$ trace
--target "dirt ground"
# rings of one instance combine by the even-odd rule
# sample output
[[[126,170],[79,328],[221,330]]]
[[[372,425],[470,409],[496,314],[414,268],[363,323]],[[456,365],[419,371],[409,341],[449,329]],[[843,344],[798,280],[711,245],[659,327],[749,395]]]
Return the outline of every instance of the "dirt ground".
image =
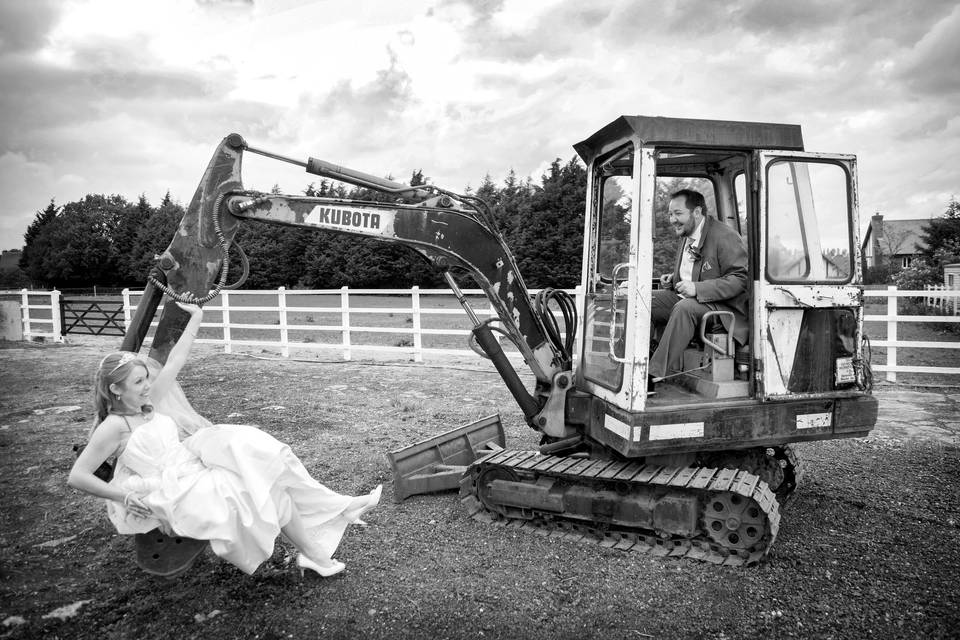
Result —
[[[119,339],[87,337],[63,346],[3,343],[0,352],[0,638],[468,638],[956,638],[960,623],[960,460],[956,409],[960,391],[880,386],[881,422],[869,438],[800,445],[806,475],[794,501],[785,509],[777,541],[764,564],[742,569],[663,559],[477,523],[467,518],[454,494],[416,496],[396,505],[386,452],[499,411],[512,448],[533,448],[537,442],[490,365],[476,360],[398,363],[298,361],[225,354],[201,344],[180,380],[199,411],[215,421],[255,423],[290,445],[314,476],[338,491],[358,494],[384,482],[384,502],[368,516],[369,528],[350,528],[338,554],[348,570],[336,578],[301,577],[290,563],[292,547],[280,540],[272,558],[249,577],[207,552],[187,574],[174,580],[152,577],[135,567],[131,539],[114,534],[99,499],[83,496],[65,485],[74,443],[82,442],[89,427],[90,376],[98,360]],[[892,424],[911,409],[934,425],[922,431]]]

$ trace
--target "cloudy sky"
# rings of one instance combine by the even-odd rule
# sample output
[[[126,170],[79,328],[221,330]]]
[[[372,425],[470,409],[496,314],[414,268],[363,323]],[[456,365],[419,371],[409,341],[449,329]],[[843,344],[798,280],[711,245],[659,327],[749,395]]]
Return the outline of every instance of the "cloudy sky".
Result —
[[[454,190],[477,185],[486,173],[500,184],[509,169],[537,180],[552,158],[571,159],[575,144],[621,114],[800,123],[808,151],[855,153],[859,159],[862,219],[879,210],[889,218],[924,218],[941,214],[952,196],[960,196],[960,8],[956,0],[481,0],[0,0],[0,249],[20,248],[25,227],[52,198],[60,205],[91,193],[120,194],[133,201],[142,193],[156,205],[168,190],[176,201],[188,203],[216,145],[228,132],[242,133],[251,145],[303,160],[311,156],[404,181],[418,168],[436,184]],[[247,187],[300,192],[314,177],[274,162],[245,159],[244,180]]]

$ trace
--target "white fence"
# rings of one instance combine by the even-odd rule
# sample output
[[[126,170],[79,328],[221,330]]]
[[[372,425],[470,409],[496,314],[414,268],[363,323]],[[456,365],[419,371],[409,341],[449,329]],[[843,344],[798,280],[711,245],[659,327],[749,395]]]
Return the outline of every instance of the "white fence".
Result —
[[[21,299],[20,303],[23,336],[25,340],[44,339],[49,339],[55,342],[63,342],[62,319],[60,311],[60,304],[61,292],[57,290],[47,291],[30,291],[24,289],[19,292]],[[34,302],[32,298],[39,298],[40,302]]]
[[[412,355],[419,363],[425,354],[471,355],[470,349],[425,345],[425,338],[442,337],[451,344],[464,345],[470,333],[469,326],[455,327],[454,317],[465,323],[466,316],[448,290],[422,290],[418,288],[395,290],[351,290],[346,287],[339,290],[312,290],[225,291],[205,308],[206,314],[199,342],[222,344],[226,353],[231,353],[235,347],[259,347],[278,348],[288,358],[291,348],[340,351],[343,359],[350,360],[356,351],[389,352]],[[960,375],[960,367],[907,365],[898,362],[899,350],[908,349],[960,350],[960,340],[919,341],[898,339],[899,328],[908,323],[958,323],[960,315],[900,315],[897,302],[901,298],[927,299],[929,291],[912,291],[889,288],[863,291],[865,299],[886,298],[886,314],[867,313],[864,317],[866,335],[879,335],[878,326],[885,326],[885,338],[871,340],[871,346],[886,349],[884,362],[872,362],[872,370],[885,373],[886,381],[896,382],[898,373],[915,373]],[[62,342],[59,309],[59,291],[31,292],[20,292],[25,340],[40,337]],[[478,316],[489,317],[494,314],[481,290],[464,290],[474,303]],[[123,290],[125,323],[128,327],[141,292]],[[410,326],[376,326],[364,318],[391,316],[407,317]],[[937,291],[937,296],[959,306],[960,290]],[[380,336],[379,344],[359,344],[356,335]],[[334,317],[333,323],[317,323],[312,319],[318,316]],[[244,304],[258,298],[268,299],[264,304]],[[326,341],[316,341],[315,334],[327,336]],[[378,306],[363,305],[374,297]],[[571,294],[579,297],[579,290],[570,290]],[[516,353],[506,344],[507,353]],[[390,337],[402,336],[399,342]]]
[[[924,299],[924,304],[928,307],[939,309],[946,314],[956,315],[960,314],[960,300],[958,300],[958,294],[960,291],[953,289],[949,289],[944,285],[926,285],[925,288],[926,295]]]
[[[223,344],[225,353],[232,353],[235,348],[261,347],[279,349],[282,356],[289,357],[291,349],[339,351],[344,360],[352,359],[354,352],[392,353],[411,356],[420,363],[425,355],[476,355],[467,345],[471,327],[464,311],[450,289],[374,289],[288,290],[282,287],[276,290],[248,290],[224,291],[204,307],[205,315],[197,342]],[[24,290],[20,292],[25,340],[40,338],[63,341],[59,309],[60,291],[34,292]],[[481,289],[467,289],[462,292],[480,319],[497,316]],[[142,292],[124,289],[122,293],[125,326],[128,330]],[[505,341],[503,345],[508,355],[520,355]],[[579,290],[566,290],[576,297]],[[398,316],[406,321],[397,326]],[[530,290],[534,296],[540,290]]]
[[[899,298],[926,298],[927,291],[898,290],[895,286],[890,286],[885,290],[864,290],[864,298],[887,298],[886,315],[864,314],[865,323],[876,322],[886,322],[886,338],[879,340],[870,340],[873,347],[882,347],[886,349],[886,364],[872,363],[872,370],[886,372],[886,381],[895,382],[897,373],[905,373],[960,374],[960,367],[911,366],[897,364],[898,348],[927,349],[960,349],[960,342],[956,337],[946,341],[911,341],[898,339],[898,329],[900,324],[911,323],[960,323],[960,316],[928,315],[899,315],[897,302]],[[948,291],[939,293],[944,298],[955,300],[960,294],[960,290]],[[869,325],[865,327],[865,334],[870,335]]]

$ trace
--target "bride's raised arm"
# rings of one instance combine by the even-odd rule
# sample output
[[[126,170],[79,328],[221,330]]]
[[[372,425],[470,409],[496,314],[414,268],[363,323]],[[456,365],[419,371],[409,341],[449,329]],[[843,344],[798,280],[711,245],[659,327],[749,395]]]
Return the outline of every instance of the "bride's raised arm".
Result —
[[[177,305],[190,314],[190,318],[181,335],[170,352],[160,371],[151,382],[151,397],[155,400],[161,400],[173,387],[179,373],[186,362],[191,348],[200,326],[203,313],[201,308],[195,304],[177,302]]]

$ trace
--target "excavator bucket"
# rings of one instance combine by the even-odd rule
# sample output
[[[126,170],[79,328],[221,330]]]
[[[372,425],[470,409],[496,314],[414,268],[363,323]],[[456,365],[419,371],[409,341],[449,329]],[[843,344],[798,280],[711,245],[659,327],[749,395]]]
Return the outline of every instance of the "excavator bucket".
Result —
[[[178,536],[167,536],[158,529],[154,529],[150,532],[135,535],[136,562],[141,569],[150,574],[168,578],[174,578],[187,571],[198,557],[207,548],[208,541]]]
[[[505,448],[505,436],[499,413],[495,414],[386,454],[394,472],[394,500],[399,502],[413,495],[458,489],[462,474],[477,458]]]

